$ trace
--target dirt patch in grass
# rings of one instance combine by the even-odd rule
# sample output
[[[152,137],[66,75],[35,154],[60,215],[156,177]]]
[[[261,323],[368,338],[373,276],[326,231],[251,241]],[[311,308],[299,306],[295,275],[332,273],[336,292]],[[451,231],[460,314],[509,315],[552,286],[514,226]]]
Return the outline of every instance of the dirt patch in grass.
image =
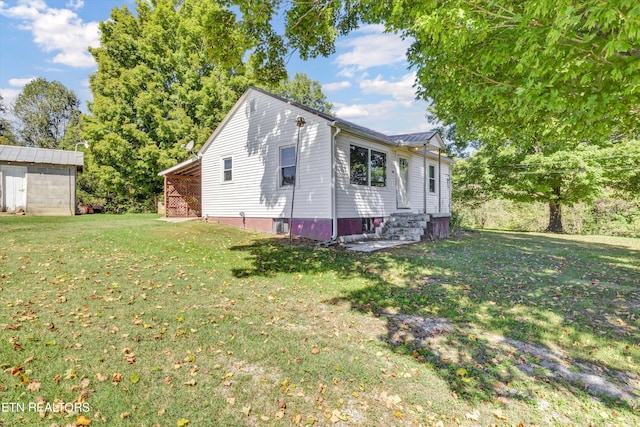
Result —
[[[553,380],[567,383],[590,394],[595,398],[607,398],[623,400],[633,409],[639,408],[640,388],[640,376],[636,373],[573,359],[561,351],[555,351],[543,345],[524,342],[493,333],[484,332],[470,325],[457,326],[445,319],[431,318],[386,311],[382,316],[387,319],[387,336],[383,338],[394,347],[405,346],[413,351],[414,356],[425,361],[429,359],[459,365],[455,373],[463,382],[470,381],[468,366],[480,369],[491,376],[491,362],[500,363],[510,359],[511,365],[526,377],[547,381]],[[503,384],[494,384],[494,391],[499,395],[529,399],[533,399],[532,394],[521,391],[511,386],[508,381]],[[419,350],[427,350],[427,357]]]

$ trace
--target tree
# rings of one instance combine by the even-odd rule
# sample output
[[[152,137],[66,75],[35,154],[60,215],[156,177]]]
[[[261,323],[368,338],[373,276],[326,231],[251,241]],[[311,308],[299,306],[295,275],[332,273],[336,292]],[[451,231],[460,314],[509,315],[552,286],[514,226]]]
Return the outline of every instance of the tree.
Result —
[[[330,115],[333,105],[327,101],[326,97],[322,91],[322,87],[317,81],[311,80],[305,73],[296,73],[293,80],[283,80],[276,86],[270,89],[271,92],[292,101]]]
[[[564,137],[571,135],[582,138],[609,137],[612,131],[626,133],[638,128],[640,116],[640,6],[632,0],[574,2],[570,0],[500,1],[455,0],[444,2],[425,0],[323,0],[312,2],[286,2],[282,0],[275,2],[286,9],[287,27],[284,37],[305,57],[332,54],[336,37],[353,29],[361,22],[384,24],[388,31],[396,32],[413,40],[408,56],[411,66],[417,70],[418,95],[433,102],[432,112],[446,124],[456,124],[459,133],[469,140],[498,128],[505,133],[514,129],[535,129],[553,122],[556,126],[547,128],[547,132]]]
[[[155,197],[162,192],[163,180],[157,173],[192,155],[183,148],[190,141],[194,141],[196,150],[203,144],[248,86],[252,84],[268,88],[278,87],[279,82],[286,77],[284,62],[276,59],[281,53],[281,46],[273,38],[272,30],[266,27],[257,14],[240,21],[225,1],[169,0],[138,0],[135,14],[126,7],[113,9],[109,20],[101,23],[101,46],[90,50],[98,64],[98,71],[89,78],[94,100],[89,106],[92,115],[84,118],[82,125],[85,137],[91,144],[87,170],[96,175],[93,188],[107,189],[111,195],[103,198],[114,203],[113,210],[132,210],[153,209]],[[326,100],[321,93],[317,82],[295,78],[291,86],[283,86],[291,96],[300,96],[300,100],[312,103],[317,95],[320,106],[326,106]]]
[[[610,187],[637,197],[640,179],[640,141],[632,140],[605,144],[577,143],[573,140],[527,144],[521,143],[485,144],[468,159],[459,162],[454,170],[454,190],[456,199],[472,208],[488,200],[500,198],[523,202],[546,202],[549,206],[549,220],[546,232],[563,232],[562,208],[581,202],[591,203],[602,194],[604,188]]]
[[[17,127],[17,133],[25,145],[44,148],[57,148],[65,134],[69,124],[77,120],[80,113],[79,107],[80,103],[75,93],[59,82],[55,81],[50,82],[43,78],[37,78],[27,84],[17,98],[13,108],[13,112],[18,122]]]
[[[3,98],[0,94],[0,145],[19,145],[13,133],[11,123],[4,117],[7,111],[3,101]]]
[[[126,7],[113,9],[110,19],[100,24],[102,46],[90,49],[98,64],[98,71],[89,78],[94,100],[89,107],[92,115],[85,118],[84,129],[86,139],[90,142],[94,172],[98,175],[103,186],[119,196],[120,209],[138,209],[152,208],[154,197],[162,192],[162,179],[156,175],[161,170],[187,158],[190,154],[181,147],[191,140],[196,141],[196,148],[203,144],[249,83],[246,68],[242,62],[246,41],[234,14],[217,1],[200,2],[193,0],[157,0],[152,2],[138,1],[135,15]]]

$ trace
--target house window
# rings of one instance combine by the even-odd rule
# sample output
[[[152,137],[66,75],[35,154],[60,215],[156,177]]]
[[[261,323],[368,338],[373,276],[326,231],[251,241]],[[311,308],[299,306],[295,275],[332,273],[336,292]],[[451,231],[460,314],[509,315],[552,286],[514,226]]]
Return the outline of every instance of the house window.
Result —
[[[228,158],[224,158],[223,161],[223,182],[227,182],[232,180],[232,158],[230,157]]]
[[[350,169],[351,183],[359,185],[367,185],[368,181],[368,149],[352,145],[350,147]]]
[[[350,183],[358,185],[368,185],[382,187],[386,187],[386,154],[384,153],[353,145],[350,145]]]
[[[371,176],[370,178],[371,186],[384,187],[386,186],[386,154],[384,153],[378,152],[371,150],[370,154],[371,156],[370,165],[371,163]]]
[[[435,193],[436,183],[435,170],[435,166],[431,165],[429,165],[429,191],[433,193]]]
[[[295,146],[290,146],[286,147],[280,147],[280,185],[284,186],[295,185],[296,167],[296,150]]]

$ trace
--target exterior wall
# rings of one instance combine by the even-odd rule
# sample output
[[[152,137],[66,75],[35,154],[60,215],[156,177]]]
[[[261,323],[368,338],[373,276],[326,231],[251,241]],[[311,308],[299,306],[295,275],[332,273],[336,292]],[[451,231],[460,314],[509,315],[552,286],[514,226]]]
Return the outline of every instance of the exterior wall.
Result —
[[[298,138],[297,116],[303,116],[307,123],[300,130],[300,143],[294,207],[294,217],[299,218],[303,225],[298,227],[294,221],[294,232],[310,237],[326,226],[313,225],[331,221],[331,129],[326,120],[256,91],[249,91],[234,108],[228,118],[214,134],[213,139],[202,155],[202,215],[214,218],[236,218],[242,222],[240,212],[244,213],[246,226],[248,220],[269,223],[269,229],[264,231],[271,231],[272,218],[290,218],[293,186],[280,187],[280,147],[296,145]],[[232,180],[228,182],[223,181],[223,158],[232,158]]]
[[[330,240],[332,233],[332,223],[331,219],[302,218],[293,218],[292,234],[317,240]],[[206,222],[216,222],[233,226],[240,228],[260,231],[269,233],[273,231],[274,219],[270,218],[259,218],[245,217],[244,219],[240,217],[207,217]]]
[[[27,176],[27,213],[38,215],[75,215],[76,171],[74,166],[34,165],[28,167]]]
[[[361,218],[387,217],[393,213],[408,212],[419,213],[424,212],[424,159],[422,149],[415,150],[403,147],[392,147],[377,143],[346,133],[338,135],[336,146],[337,194],[338,235],[361,234]],[[386,187],[378,187],[350,184],[350,144],[386,153],[387,169]],[[436,176],[435,191],[430,191],[427,177],[427,213],[450,213],[450,196],[451,192],[450,175],[450,164],[442,159],[438,168],[437,153],[429,152],[427,159],[427,175],[430,165],[435,167]],[[407,185],[409,200],[409,208],[398,208],[396,194],[399,176],[399,156],[409,161],[409,173]],[[440,174],[438,179],[438,169]]]
[[[386,217],[397,210],[396,205],[396,174],[392,173],[396,160],[396,151],[391,147],[374,143],[346,133],[340,133],[336,139],[336,168],[337,212],[338,218],[361,218]],[[387,166],[386,187],[375,187],[367,185],[358,185],[350,183],[350,148],[351,144],[385,153]]]
[[[48,165],[44,164],[42,165],[27,165],[26,182],[26,207],[25,211],[30,214],[39,215],[75,215],[76,171],[76,166],[68,166]],[[0,183],[3,183],[2,176],[2,166],[0,166]],[[3,189],[0,188],[0,200],[4,200],[2,193]],[[1,207],[3,211],[7,208],[4,205]]]

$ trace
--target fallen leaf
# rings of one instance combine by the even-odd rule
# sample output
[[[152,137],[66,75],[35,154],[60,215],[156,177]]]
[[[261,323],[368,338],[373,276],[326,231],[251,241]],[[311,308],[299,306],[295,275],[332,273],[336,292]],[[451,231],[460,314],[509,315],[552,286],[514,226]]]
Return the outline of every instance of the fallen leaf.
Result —
[[[26,388],[30,391],[34,391],[34,392],[39,390],[41,386],[41,382],[37,380],[34,380],[29,383]]]
[[[114,373],[112,376],[112,384],[116,384],[121,382],[123,379],[123,377],[121,373]]]
[[[90,424],[91,424],[92,420],[91,419],[86,417],[83,415],[79,415],[76,420],[76,424],[80,426],[86,426]]]
[[[185,418],[181,418],[183,419],[179,419],[176,424],[177,426],[178,427],[183,427],[189,424],[190,420]]]
[[[135,384],[139,382],[140,380],[140,375],[138,374],[134,374],[130,376],[129,381],[133,384]]]
[[[237,400],[233,397],[230,397],[226,399],[226,401],[229,405],[233,405],[235,404],[235,400]]]
[[[509,419],[503,415],[501,409],[497,409],[493,414],[495,418],[502,421],[506,421]]]
[[[183,385],[188,386],[195,386],[197,383],[198,382],[194,379],[192,379],[188,381],[183,383]]]

